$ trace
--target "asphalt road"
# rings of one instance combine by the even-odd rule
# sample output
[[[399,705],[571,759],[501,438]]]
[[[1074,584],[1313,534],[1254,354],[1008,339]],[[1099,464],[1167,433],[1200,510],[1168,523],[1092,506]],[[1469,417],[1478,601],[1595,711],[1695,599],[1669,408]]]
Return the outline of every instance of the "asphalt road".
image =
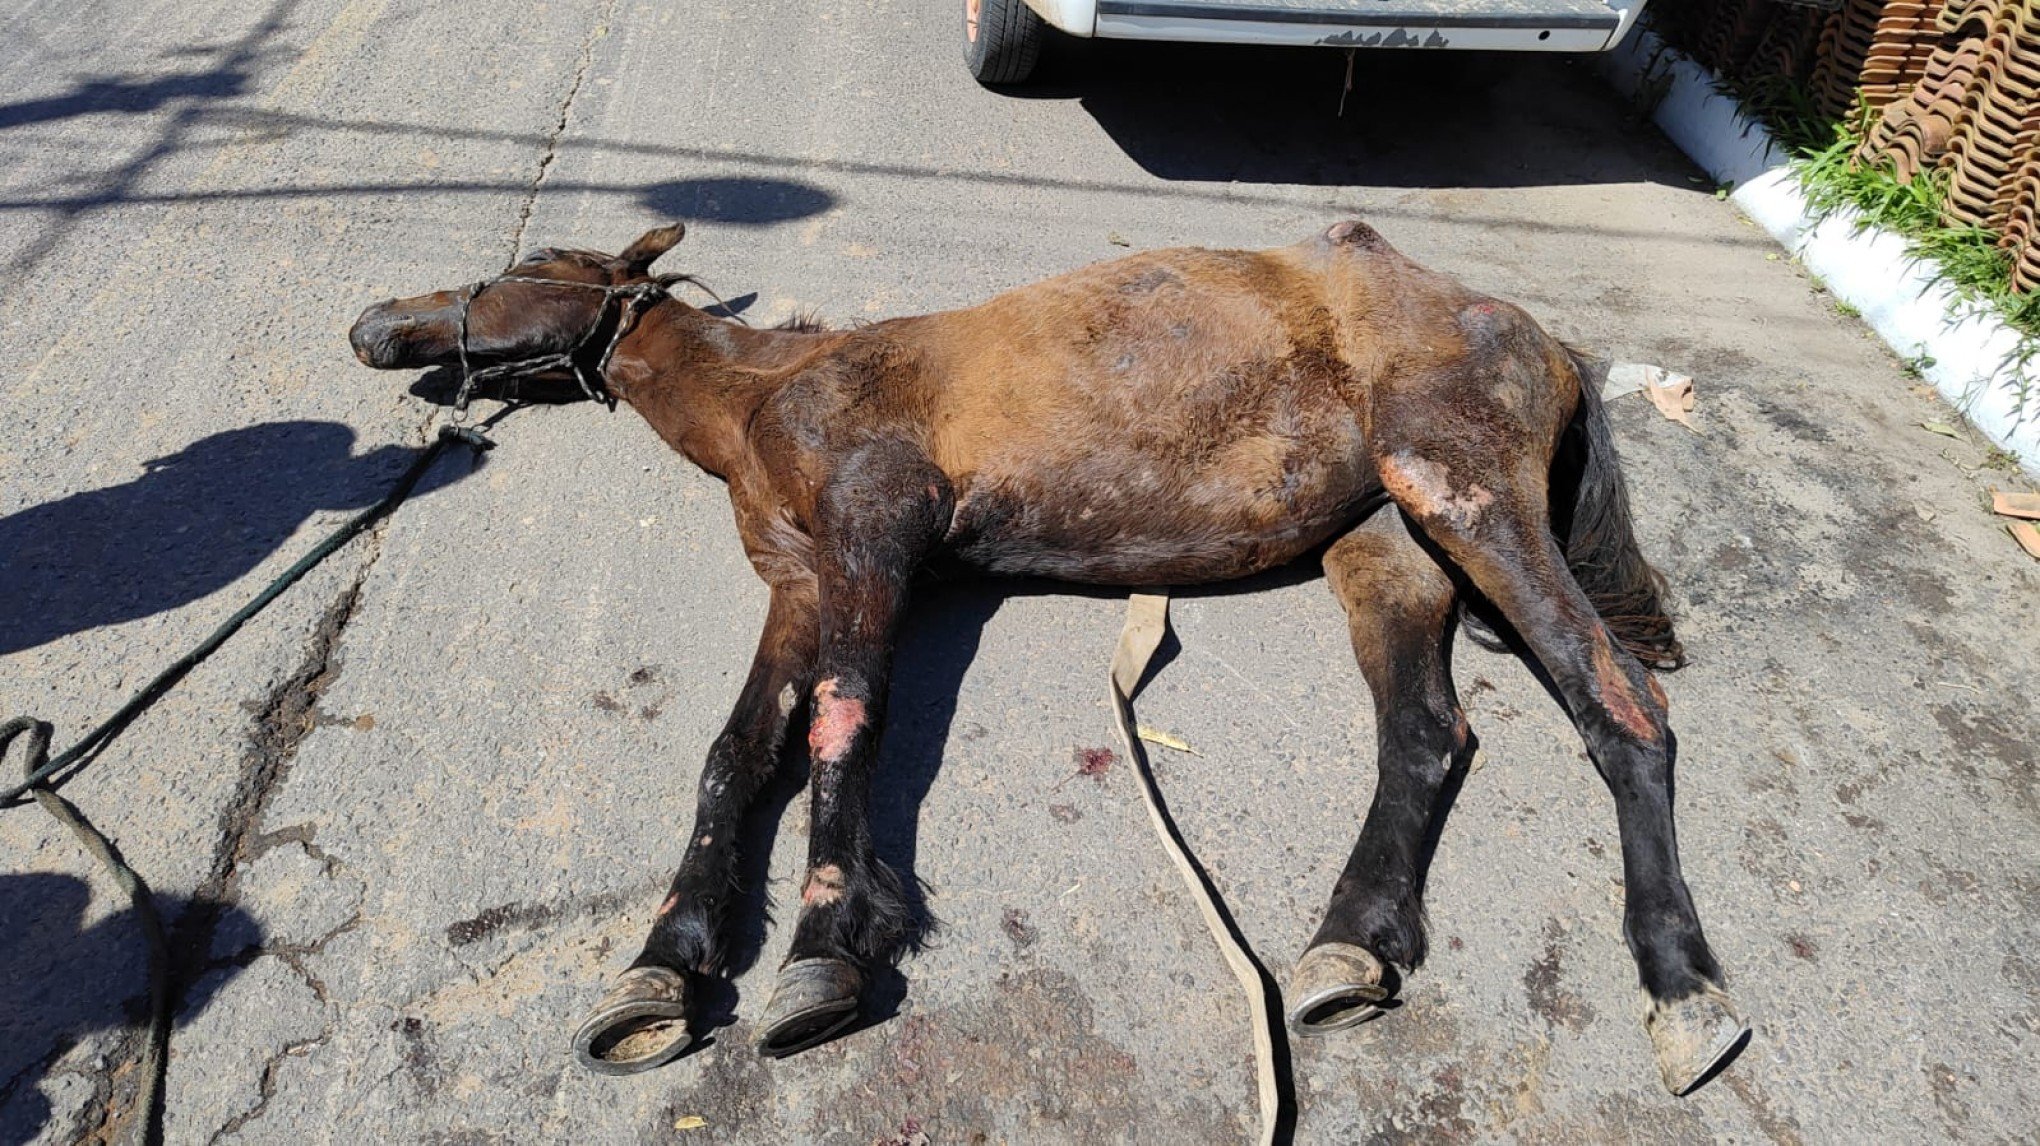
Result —
[[[1688,878],[1757,1036],[1727,1075],[1686,1101],[1657,1086],[1620,924],[1613,809],[1563,717],[1521,664],[1461,644],[1457,677],[1485,749],[1445,829],[1428,891],[1434,954],[1385,1021],[1293,1049],[1299,1140],[1833,1141],[2031,1138],[2039,1108],[2040,852],[2038,575],[1982,509],[1986,454],[1918,426],[1952,418],[1574,60],[1368,55],[1339,118],[1339,56],[1091,45],[1057,53],[1039,89],[994,96],[964,74],[950,5],[292,0],[121,4],[41,0],[0,18],[0,712],[42,715],[66,743],[398,473],[444,412],[349,357],[343,332],[364,303],[469,282],[538,244],[615,248],[674,216],[694,229],[672,260],[765,320],[811,309],[835,323],[953,306],[1132,247],[1277,245],[1359,215],[1412,256],[1528,307],[1562,337],[1698,378],[1697,434],[1626,398],[1614,408],[1648,549],[1669,573],[1694,666],[1666,681],[1680,738],[1680,827]],[[1254,1121],[1244,1007],[1147,828],[1129,775],[1070,780],[1072,750],[1110,741],[1101,679],[1121,610],[1113,597],[944,585],[924,594],[904,648],[876,815],[883,854],[918,877],[944,929],[878,1002],[876,1022],[829,1046],[777,1063],[754,1055],[751,1030],[786,934],[763,930],[711,1044],[664,1070],[620,1080],[583,1075],[567,1057],[569,1029],[636,947],[684,831],[697,764],[739,684],[765,599],[738,550],[721,487],[668,452],[633,415],[570,407],[517,414],[484,466],[449,459],[399,517],[328,564],[151,712],[69,794],[118,839],[169,907],[190,987],[175,1037],[168,1116],[172,1142],[874,1141],[919,1130],[935,1142],[1237,1142]],[[1178,601],[1179,648],[1139,707],[1202,754],[1157,753],[1173,808],[1262,957],[1283,974],[1309,935],[1371,793],[1372,718],[1330,594],[1307,571]],[[0,816],[0,1142],[96,1140],[132,1119],[141,943],[133,920],[65,836],[27,811]],[[804,835],[805,802],[789,793],[769,862],[783,918]]]

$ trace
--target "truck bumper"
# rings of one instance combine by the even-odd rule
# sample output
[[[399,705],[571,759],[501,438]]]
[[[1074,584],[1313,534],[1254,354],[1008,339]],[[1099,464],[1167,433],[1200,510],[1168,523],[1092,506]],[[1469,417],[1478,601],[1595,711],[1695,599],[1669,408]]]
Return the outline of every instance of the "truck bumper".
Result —
[[[1618,44],[1643,8],[1643,0],[1628,0],[1627,7],[1609,7],[1624,0],[1143,0],[1027,0],[1049,23],[1071,34],[1116,39],[1361,48],[1420,48],[1477,50],[1597,52]]]

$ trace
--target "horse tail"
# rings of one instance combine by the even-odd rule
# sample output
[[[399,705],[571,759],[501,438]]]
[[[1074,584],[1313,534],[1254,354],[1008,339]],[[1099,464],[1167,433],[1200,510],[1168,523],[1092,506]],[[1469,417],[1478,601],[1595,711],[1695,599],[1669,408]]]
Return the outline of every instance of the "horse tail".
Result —
[[[1580,402],[1554,456],[1551,487],[1553,526],[1570,571],[1618,642],[1646,665],[1661,671],[1683,667],[1686,658],[1664,604],[1667,588],[1663,575],[1645,560],[1636,537],[1627,492],[1602,393],[1607,365],[1566,347],[1582,386]]]

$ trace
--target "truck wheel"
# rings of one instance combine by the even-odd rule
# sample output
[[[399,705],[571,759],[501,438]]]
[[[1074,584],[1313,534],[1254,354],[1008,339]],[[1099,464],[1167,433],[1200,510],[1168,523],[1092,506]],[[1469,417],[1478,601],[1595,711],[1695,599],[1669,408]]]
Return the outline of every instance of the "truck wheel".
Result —
[[[1018,84],[1026,80],[1035,68],[1046,31],[1045,22],[1022,0],[963,0],[966,62],[973,76],[984,85]]]

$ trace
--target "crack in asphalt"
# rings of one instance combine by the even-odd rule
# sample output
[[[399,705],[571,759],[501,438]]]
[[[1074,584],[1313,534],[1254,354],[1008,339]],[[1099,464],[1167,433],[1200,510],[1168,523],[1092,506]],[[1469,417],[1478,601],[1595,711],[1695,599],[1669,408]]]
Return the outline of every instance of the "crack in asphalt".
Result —
[[[117,1036],[112,1047],[99,1056],[104,1068],[68,1072],[90,1081],[92,1093],[79,1107],[84,1124],[76,1128],[80,1146],[109,1146],[125,1136],[125,1127],[133,1112],[132,1107],[139,1090],[138,1066],[143,1035],[138,1030],[130,1029]]]
[[[298,842],[330,875],[339,861],[314,845],[301,826],[267,833],[259,829],[264,811],[287,777],[301,743],[321,722],[318,701],[338,675],[338,646],[361,601],[364,586],[380,557],[387,521],[368,534],[366,557],[313,629],[298,667],[259,702],[249,705],[255,716],[236,789],[222,807],[212,865],[192,897],[195,905],[172,929],[172,972],[179,996],[200,976],[225,966],[246,965],[265,955],[278,957],[300,975],[323,1006],[333,1006],[325,984],[303,963],[306,956],[318,954],[328,941],[360,925],[360,908],[348,920],[312,944],[263,945],[229,959],[210,959],[210,949],[224,909],[238,902],[240,876],[245,865],[283,843]],[[135,1114],[142,1032],[130,1029],[115,1036],[103,1059],[117,1066],[87,1073],[94,1091],[81,1107],[90,1124],[80,1130],[80,1142],[112,1143]],[[595,46],[607,33],[617,0],[606,0],[588,34],[514,225],[510,256],[514,261],[571,119],[572,108],[592,66]],[[257,1105],[231,1118],[209,1137],[209,1142],[237,1132],[260,1117],[276,1092],[276,1071],[285,1057],[306,1052],[333,1038],[331,1020],[317,1036],[288,1042],[264,1062]],[[423,441],[434,414],[421,421],[418,438]],[[72,1048],[63,1046],[52,1057],[61,1058]],[[14,1079],[0,1095],[11,1098]]]
[[[175,925],[171,942],[174,989],[179,996],[202,974],[239,961],[211,961],[209,954],[223,910],[238,901],[240,871],[259,851],[275,846],[258,831],[263,812],[287,775],[302,741],[317,724],[317,702],[339,673],[337,650],[342,635],[360,602],[362,588],[381,551],[381,529],[371,534],[369,554],[312,630],[298,667],[253,708],[255,717],[234,792],[222,807],[212,865],[193,895],[193,905]],[[142,1033],[133,1029],[118,1035],[104,1056],[119,1067],[92,1074],[95,1090],[82,1109],[98,1113],[81,1137],[85,1142],[111,1141],[134,1116]],[[324,987],[299,964],[292,962],[324,1003]],[[358,915],[312,946],[311,950],[358,922]],[[259,947],[246,961],[270,951]]]
[[[534,212],[538,195],[546,183],[563,137],[568,127],[573,105],[591,68],[596,44],[607,34],[618,0],[605,0],[593,25],[583,43],[581,52],[566,92],[560,103],[556,120],[547,134],[537,168],[520,210],[512,236],[506,265],[515,263],[521,252],[527,227]]]
[[[307,1039],[294,1040],[285,1044],[265,1061],[259,1083],[259,1096],[255,1105],[235,1116],[208,1137],[208,1144],[215,1143],[228,1135],[236,1134],[244,1127],[261,1117],[277,1091],[276,1073],[285,1058],[307,1052],[329,1041],[332,1036],[331,1024],[319,1034]]]
[[[276,1093],[275,1072],[286,1057],[304,1054],[332,1040],[337,1024],[334,1004],[326,984],[308,965],[307,958],[320,954],[332,940],[355,929],[363,921],[359,904],[349,918],[310,943],[264,945],[230,958],[210,962],[202,971],[206,972],[229,966],[245,966],[264,956],[276,957],[300,977],[326,1012],[326,1019],[317,1035],[287,1042],[266,1058],[259,1083],[259,1097],[254,1105],[231,1118],[208,1137],[209,1144],[238,1132],[261,1117]]]

